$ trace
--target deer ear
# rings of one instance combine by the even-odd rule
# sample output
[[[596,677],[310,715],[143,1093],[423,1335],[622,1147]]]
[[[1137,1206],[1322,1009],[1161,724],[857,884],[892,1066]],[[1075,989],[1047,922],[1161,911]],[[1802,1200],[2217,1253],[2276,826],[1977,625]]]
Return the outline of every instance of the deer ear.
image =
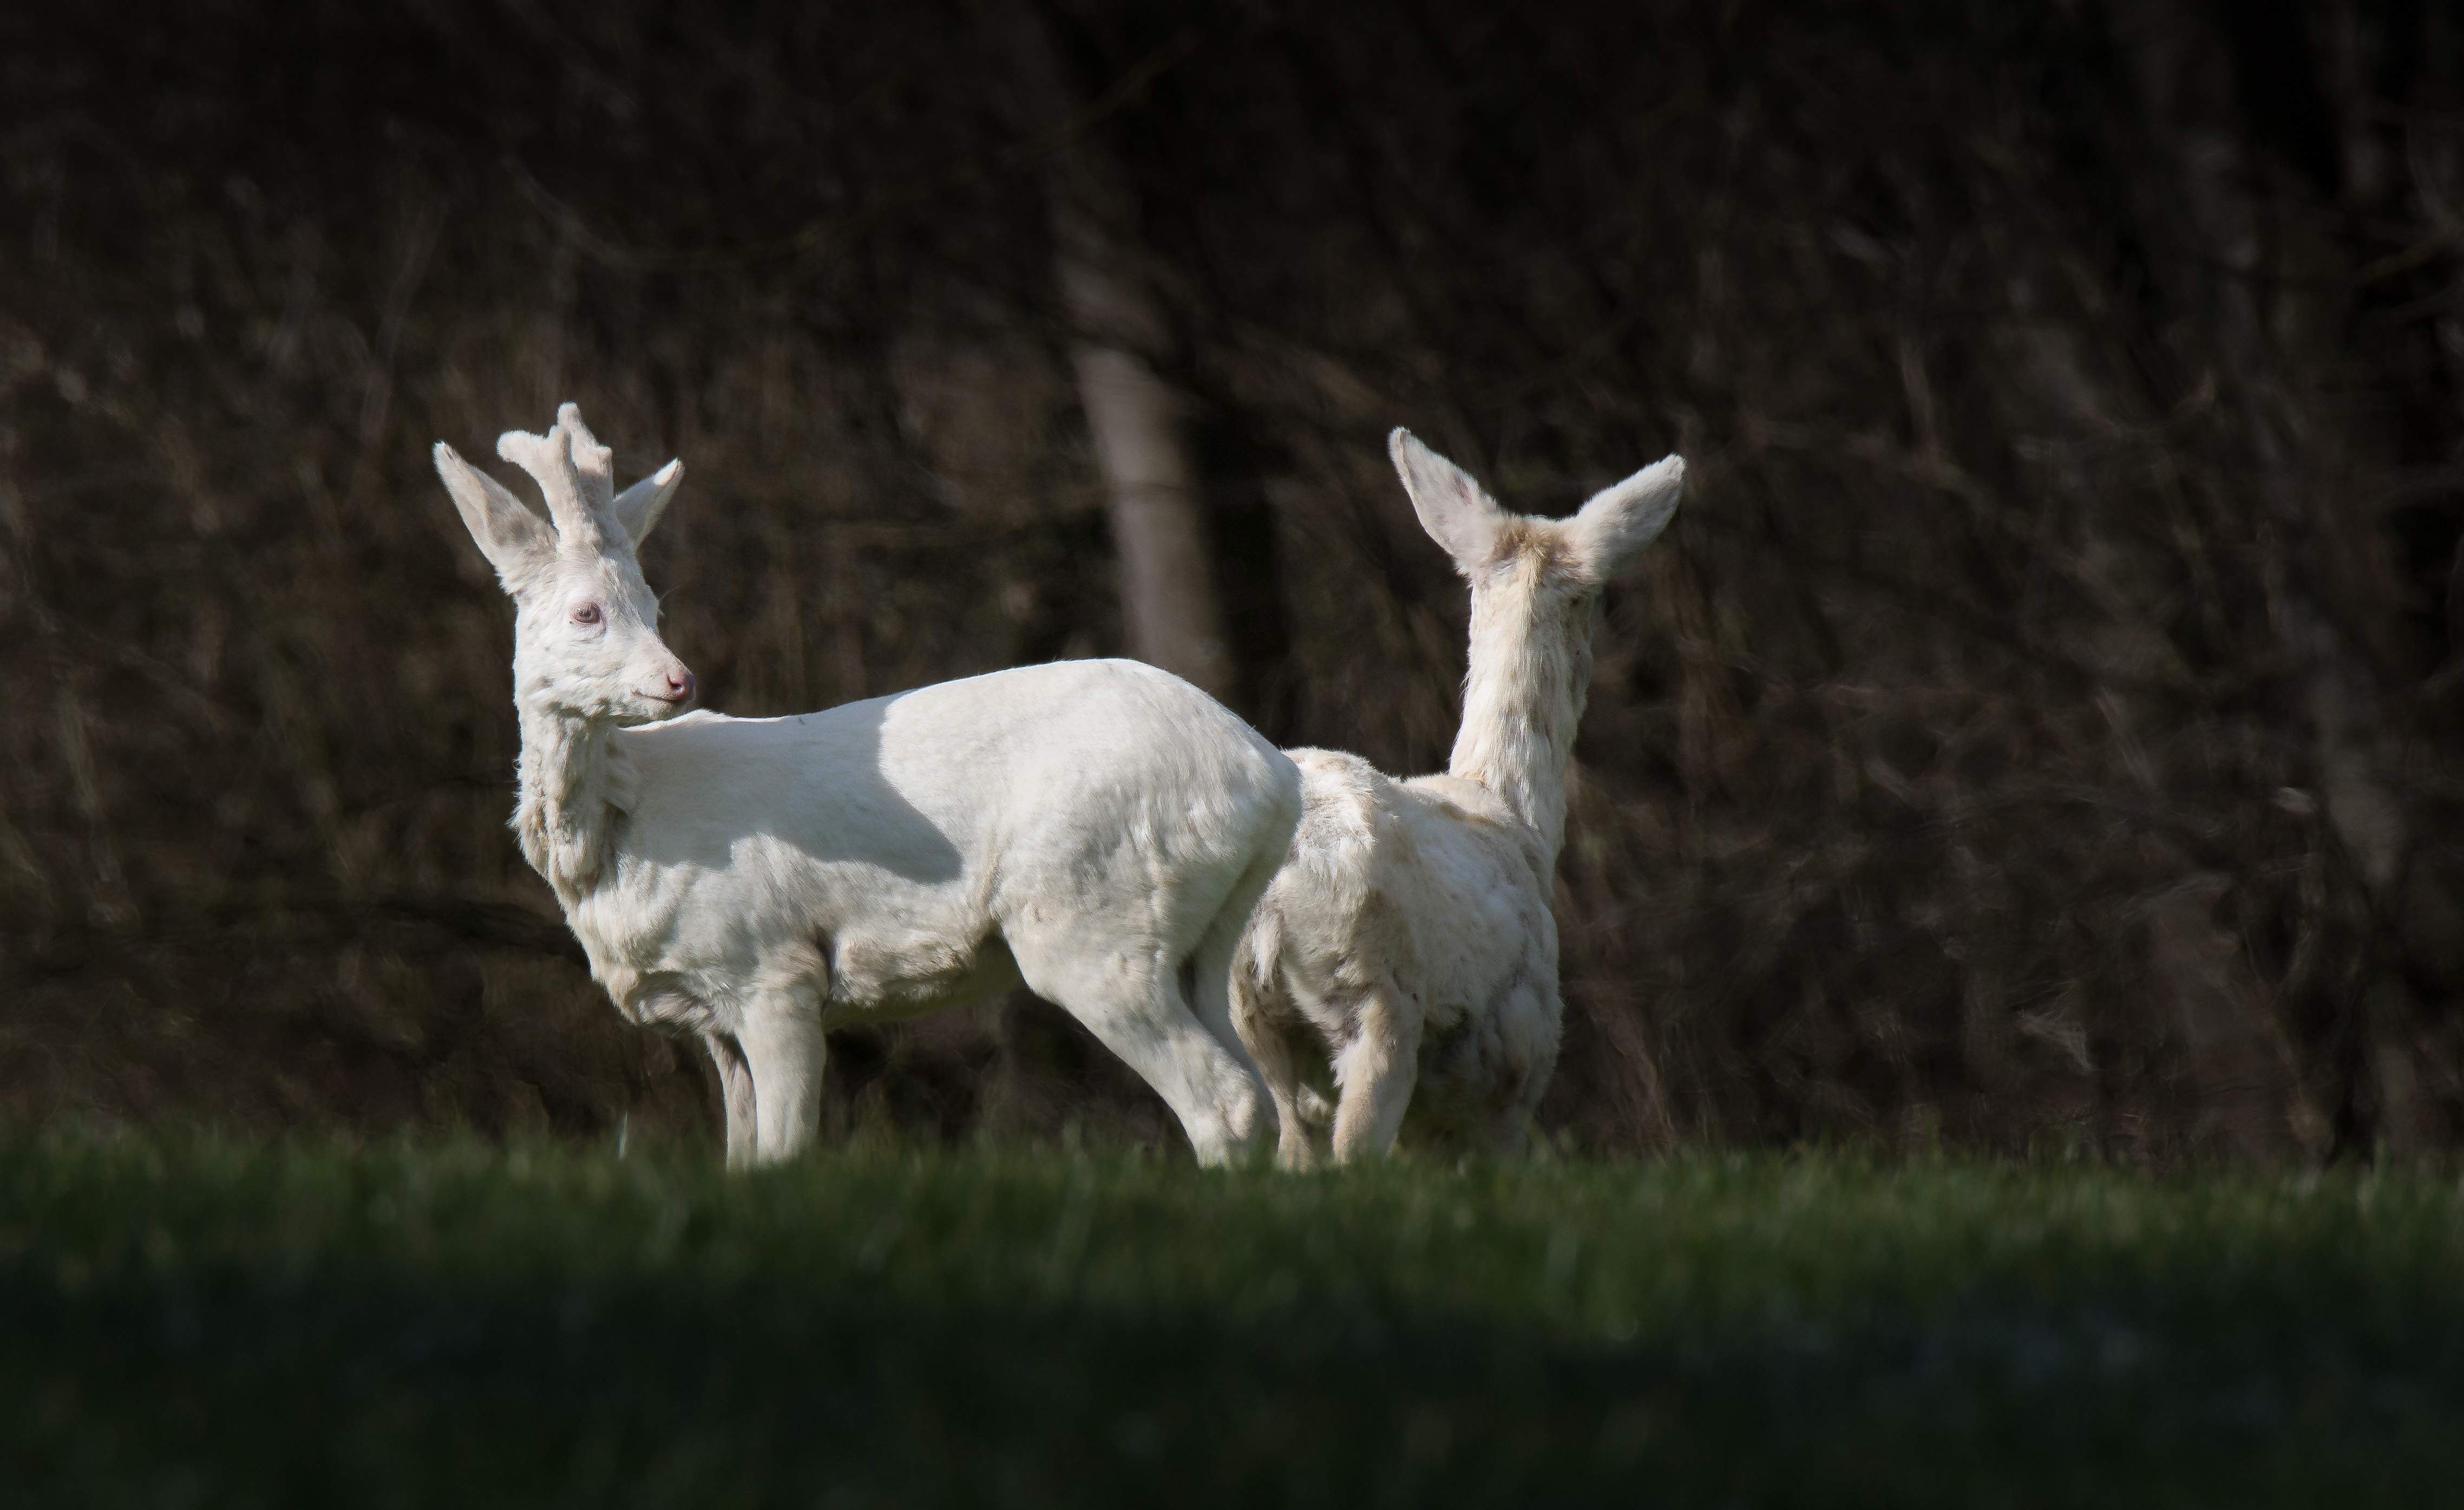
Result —
[[[612,515],[637,548],[655,524],[680,484],[684,470],[680,459],[671,459],[669,463],[617,495],[612,503]]]
[[[1453,463],[1434,452],[1402,428],[1390,433],[1389,453],[1425,531],[1452,556],[1459,569],[1466,574],[1487,558],[1503,511],[1479,484]]]
[[[1565,538],[1585,573],[1596,581],[1605,581],[1661,533],[1676,512],[1683,493],[1685,466],[1682,457],[1671,455],[1594,496],[1565,526]]]
[[[547,524],[522,504],[509,490],[460,457],[451,446],[440,441],[432,451],[437,471],[471,534],[493,566],[508,593],[517,594],[555,553],[555,540]]]

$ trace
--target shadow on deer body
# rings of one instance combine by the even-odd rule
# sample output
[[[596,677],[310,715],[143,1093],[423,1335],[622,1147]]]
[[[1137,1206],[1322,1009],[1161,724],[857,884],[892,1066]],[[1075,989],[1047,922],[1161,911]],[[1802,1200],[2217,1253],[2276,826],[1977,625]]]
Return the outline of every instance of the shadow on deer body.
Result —
[[[1507,513],[1460,469],[1398,429],[1389,448],[1424,529],[1446,549],[1472,588],[1472,623],[1463,721],[1444,774],[1396,781],[1349,753],[1291,750],[1303,775],[1304,813],[1290,855],[1262,899],[1234,962],[1234,1021],[1278,1104],[1281,1162],[1295,1166],[1314,1160],[1306,1122],[1324,1118],[1300,1081],[1298,1055],[1324,1051],[1337,1088],[1330,1144],[1338,1163],[1391,1149],[1408,1108],[1436,1128],[1519,1147],[1555,1063],[1562,1013],[1551,891],[1564,827],[1566,766],[1587,698],[1602,590],[1617,571],[1663,529],[1683,495],[1683,461],[1671,455],[1594,497],[1573,518],[1556,521]]]
[[[1230,1022],[1229,962],[1244,919],[1285,852],[1300,808],[1295,767],[1245,724],[1187,682],[1136,662],[1075,661],[1015,669],[799,717],[754,720],[678,712],[693,680],[662,641],[633,551],[674,489],[678,463],[619,496],[603,448],[568,404],[547,436],[508,433],[498,449],[540,482],[554,529],[441,443],[436,464],[467,523],[517,603],[516,695],[523,734],[517,832],[526,855],[553,886],[598,978],[633,1021],[702,1037],[721,1074],[731,1163],[782,1158],[809,1143],[816,1123],[826,1027],[913,1014],[1021,983],[1076,1016],[1160,1093],[1205,1162],[1230,1160],[1265,1128],[1267,1107]]]

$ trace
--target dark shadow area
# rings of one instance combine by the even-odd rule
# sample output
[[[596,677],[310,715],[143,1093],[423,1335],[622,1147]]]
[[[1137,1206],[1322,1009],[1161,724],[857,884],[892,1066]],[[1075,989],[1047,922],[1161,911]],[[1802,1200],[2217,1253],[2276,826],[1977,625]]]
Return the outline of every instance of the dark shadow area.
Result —
[[[286,1281],[259,1272],[188,1271],[155,1284],[71,1289],[20,1264],[0,1268],[0,1322],[11,1340],[0,1379],[0,1428],[18,1492],[39,1502],[145,1505],[175,1492],[196,1504],[455,1503],[521,1505],[1123,1503],[1351,1505],[1402,1493],[1418,1503],[1630,1504],[1642,1482],[1661,1504],[1787,1499],[1955,1505],[2025,1480],[2032,1504],[2188,1499],[2250,1505],[2431,1501],[2448,1482],[2447,1432],[2464,1399],[2464,1319],[2449,1304],[2390,1330],[2288,1312],[2225,1339],[2196,1316],[2225,1307],[2211,1291],[1966,1297],[1934,1313],[1707,1326],[1607,1343],[1393,1313],[1334,1299],[1233,1316],[1061,1306],[913,1304],[890,1289],[778,1285],[453,1288],[406,1276]]]
[[[1934,0],[1905,8],[1372,0],[1341,7],[1097,0],[698,10],[664,0],[376,8],[319,2],[124,12],[26,4],[0,11],[0,1121],[710,1137],[708,1071],[615,1017],[506,831],[516,754],[503,601],[433,477],[427,448],[583,409],[627,477],[680,455],[689,481],[646,555],[669,640],[731,715],[802,714],[1022,662],[1119,654],[1130,637],[1043,173],[1081,144],[1111,164],[1125,278],[1154,297],[1156,367],[1183,398],[1211,561],[1243,708],[1279,741],[1349,749],[1405,773],[1442,762],[1460,713],[1464,588],[1417,526],[1381,447],[1402,423],[1527,511],[1553,513],[1672,449],[1690,461],[1684,509],[1608,600],[1555,888],[1569,1020],[1545,1130],[1592,1150],[1825,1143],[2302,1164],[2452,1155],[2464,1133],[2464,24],[2420,0]],[[1147,1094],[1011,1010],[887,1028],[847,1050],[831,1125],[1057,1138],[1066,1126],[1160,1129]],[[1054,38],[1068,89],[1033,97],[1010,44],[1030,21]]]

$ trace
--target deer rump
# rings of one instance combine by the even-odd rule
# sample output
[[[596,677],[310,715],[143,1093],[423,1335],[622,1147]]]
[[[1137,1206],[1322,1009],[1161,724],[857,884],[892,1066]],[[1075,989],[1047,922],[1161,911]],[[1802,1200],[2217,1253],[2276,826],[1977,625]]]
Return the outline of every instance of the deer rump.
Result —
[[[1557,935],[1546,887],[1552,858],[1535,833],[1484,787],[1441,774],[1398,781],[1351,753],[1301,747],[1287,752],[1302,771],[1304,812],[1285,867],[1279,871],[1234,956],[1235,1027],[1262,1068],[1283,1121],[1279,1152],[1287,1167],[1313,1163],[1306,1125],[1331,1115],[1331,1144],[1338,1161],[1385,1151],[1407,1120],[1420,1135],[1456,1143],[1513,1144],[1521,1112],[1546,1081],[1559,1048],[1561,1010],[1556,986]],[[1323,1055],[1339,1101],[1323,1110],[1302,1083],[1301,1065]]]
[[[1595,495],[1575,515],[1559,521],[1507,513],[1468,475],[1400,429],[1390,435],[1390,453],[1421,524],[1470,585],[1472,609],[1463,718],[1445,773],[1397,781],[1352,754],[1308,749],[1290,751],[1303,775],[1304,811],[1289,856],[1265,892],[1234,962],[1232,1020],[1278,1107],[1280,1162],[1301,1167],[1317,1159],[1306,1123],[1324,1120],[1325,1101],[1301,1080],[1302,1062],[1322,1049],[1336,1090],[1328,1144],[1337,1163],[1391,1150],[1409,1110],[1426,1129],[1521,1149],[1558,1055],[1562,1010],[1551,892],[1565,823],[1565,775],[1587,696],[1602,593],[1617,572],[1665,528],[1683,495],[1684,462],[1672,455]]]

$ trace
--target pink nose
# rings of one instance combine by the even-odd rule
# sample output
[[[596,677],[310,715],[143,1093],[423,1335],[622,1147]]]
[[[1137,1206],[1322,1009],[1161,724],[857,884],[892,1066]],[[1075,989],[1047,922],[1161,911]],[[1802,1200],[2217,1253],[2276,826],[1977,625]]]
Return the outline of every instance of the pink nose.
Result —
[[[669,700],[681,702],[689,700],[693,697],[696,687],[695,677],[689,670],[679,665],[668,671],[665,677],[666,693]]]

